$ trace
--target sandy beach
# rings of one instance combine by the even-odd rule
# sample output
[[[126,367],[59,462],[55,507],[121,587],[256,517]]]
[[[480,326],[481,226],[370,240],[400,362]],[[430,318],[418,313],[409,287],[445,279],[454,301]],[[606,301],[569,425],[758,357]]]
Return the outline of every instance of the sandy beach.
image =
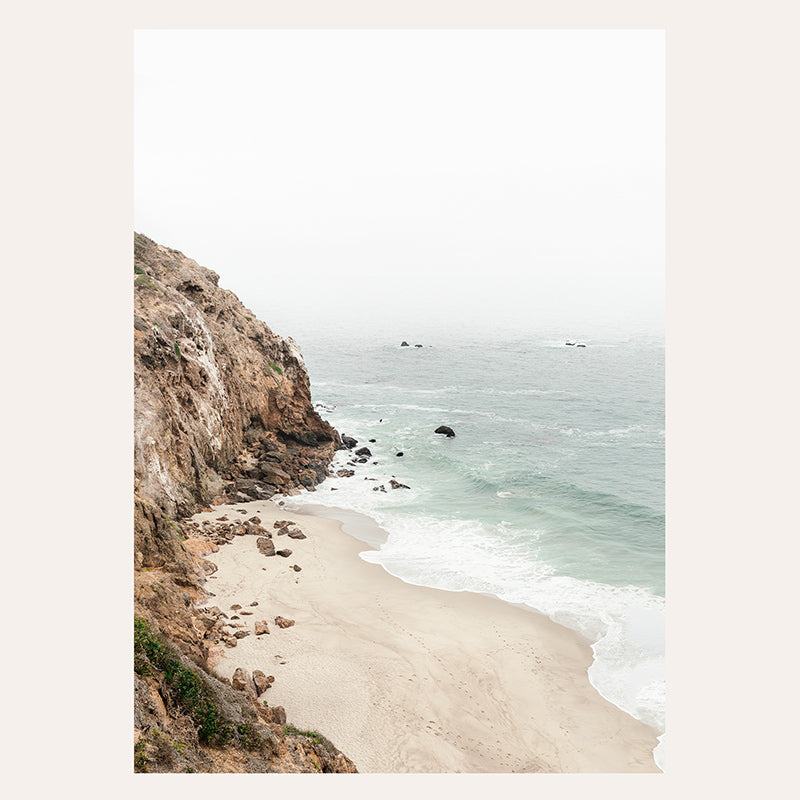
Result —
[[[300,540],[272,534],[276,547],[293,550],[288,558],[260,554],[254,536],[241,536],[206,557],[219,567],[205,587],[215,595],[206,602],[232,616],[231,604],[242,605],[240,621],[252,632],[256,620],[268,620],[270,634],[245,636],[235,648],[223,648],[212,663],[217,674],[230,678],[237,667],[262,670],[276,681],[260,698],[285,708],[288,721],[300,729],[321,731],[365,773],[518,772],[659,772],[652,755],[657,733],[601,697],[588,681],[587,670],[593,658],[589,646],[578,635],[543,616],[487,596],[466,592],[451,592],[409,585],[358,557],[371,547],[344,532],[339,520],[292,512],[267,501],[217,507],[192,518],[196,521],[258,517],[270,532],[275,520],[293,520],[308,537]],[[283,630],[273,622],[277,615],[296,621]]]

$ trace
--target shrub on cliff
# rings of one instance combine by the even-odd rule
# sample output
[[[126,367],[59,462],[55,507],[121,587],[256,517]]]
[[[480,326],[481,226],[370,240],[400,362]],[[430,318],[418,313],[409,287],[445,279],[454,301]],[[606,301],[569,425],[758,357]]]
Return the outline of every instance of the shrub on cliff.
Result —
[[[155,633],[144,618],[134,617],[134,669],[138,675],[152,675],[157,671],[162,673],[171,696],[187,714],[196,726],[200,743],[219,745],[227,743],[233,737],[234,729],[218,706],[212,693],[196,671],[184,666],[174,649]]]

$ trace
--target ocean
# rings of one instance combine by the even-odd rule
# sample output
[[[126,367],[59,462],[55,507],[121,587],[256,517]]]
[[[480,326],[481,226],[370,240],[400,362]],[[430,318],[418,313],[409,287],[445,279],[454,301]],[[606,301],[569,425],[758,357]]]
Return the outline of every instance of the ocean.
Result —
[[[401,338],[362,340],[315,335],[300,341],[311,380],[312,399],[321,415],[344,435],[352,436],[373,453],[367,463],[350,466],[352,451],[338,452],[332,468],[356,470],[353,477],[329,478],[314,490],[286,500],[294,507],[321,503],[370,515],[389,533],[386,542],[360,556],[409,583],[450,590],[482,592],[531,608],[576,631],[591,641],[595,659],[588,676],[601,695],[662,734],[655,761],[664,769],[665,486],[664,341],[656,335],[583,340],[586,347],[568,346],[560,335],[546,332],[494,337],[434,336],[401,346]],[[453,428],[454,439],[433,433],[440,424]],[[392,477],[410,489],[390,489]]]

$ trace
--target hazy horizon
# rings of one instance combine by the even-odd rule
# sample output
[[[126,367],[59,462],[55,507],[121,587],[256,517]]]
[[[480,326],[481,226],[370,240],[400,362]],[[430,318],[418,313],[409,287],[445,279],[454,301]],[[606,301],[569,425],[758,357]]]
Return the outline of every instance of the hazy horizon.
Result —
[[[664,36],[663,31],[137,31],[135,42],[135,229],[219,272],[221,282],[279,334],[307,338],[317,327],[418,340],[438,330],[506,331],[523,335],[539,329],[586,339],[614,332],[664,332]]]

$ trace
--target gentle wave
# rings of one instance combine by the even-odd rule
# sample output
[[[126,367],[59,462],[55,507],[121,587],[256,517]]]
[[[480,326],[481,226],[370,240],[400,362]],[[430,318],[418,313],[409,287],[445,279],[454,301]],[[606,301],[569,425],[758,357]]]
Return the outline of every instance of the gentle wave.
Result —
[[[493,595],[509,603],[522,604],[583,635],[591,644],[596,659],[589,670],[590,681],[607,700],[656,729],[660,735],[664,732],[665,685],[664,680],[664,599],[639,587],[607,585],[556,574],[552,566],[537,558],[538,531],[516,529],[505,522],[494,532],[476,520],[444,520],[403,512],[401,507],[412,503],[408,491],[385,496],[358,485],[373,482],[348,478],[350,491],[337,491],[336,505],[370,515],[390,535],[379,549],[360,553],[363,560],[381,565],[389,573],[411,584],[454,591],[471,591]],[[319,504],[319,491],[325,489],[325,481],[317,491],[284,498],[287,508],[301,510],[304,504]]]

